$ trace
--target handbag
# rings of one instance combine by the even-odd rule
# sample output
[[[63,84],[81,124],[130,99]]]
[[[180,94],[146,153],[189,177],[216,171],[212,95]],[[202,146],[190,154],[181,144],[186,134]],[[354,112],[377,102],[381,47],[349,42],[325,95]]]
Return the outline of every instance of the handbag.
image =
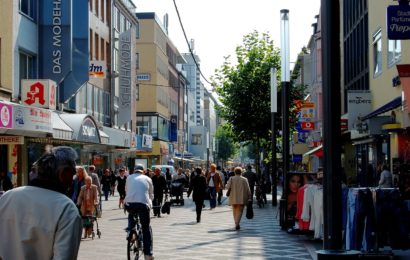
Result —
[[[226,194],[227,197],[229,197],[231,192],[231,188],[229,188]]]
[[[249,219],[253,219],[254,215],[252,204],[253,204],[253,201],[248,201],[246,214],[246,218]]]
[[[169,215],[170,213],[171,204],[168,200],[166,203],[165,201],[161,208],[161,213],[164,214],[165,214],[165,213]]]

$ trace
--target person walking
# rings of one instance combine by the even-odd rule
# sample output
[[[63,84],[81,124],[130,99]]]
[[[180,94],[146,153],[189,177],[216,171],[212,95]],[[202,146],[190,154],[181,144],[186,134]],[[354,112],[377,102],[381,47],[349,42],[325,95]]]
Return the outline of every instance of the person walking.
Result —
[[[85,184],[81,189],[80,193],[78,197],[77,204],[80,208],[80,213],[81,211],[82,216],[96,216],[96,208],[98,204],[98,197],[97,186],[93,184],[92,183],[92,179],[89,175],[85,179]],[[92,233],[92,225],[89,225],[84,227],[84,238],[91,237]]]
[[[13,185],[10,179],[7,175],[5,171],[4,170],[0,170],[0,192],[5,192],[13,188]]]
[[[124,207],[124,199],[126,195],[125,184],[126,186],[126,181],[127,177],[125,175],[125,168],[120,168],[119,173],[119,177],[118,175],[116,179],[117,181],[117,190],[119,194],[119,208]]]
[[[113,196],[114,196],[116,183],[116,176],[113,170],[112,171],[110,167],[111,184],[110,195]]]
[[[251,192],[251,200],[253,200],[255,184],[257,183],[258,179],[258,178],[255,172],[252,171],[252,167],[249,163],[247,166],[247,170],[244,174],[244,176],[248,181]]]
[[[235,229],[238,230],[240,229],[240,221],[243,213],[244,207],[251,199],[251,191],[249,186],[248,181],[245,177],[241,176],[242,174],[242,168],[237,166],[234,170],[235,176],[231,177],[228,181],[227,186],[229,197],[229,203],[232,207],[233,212],[233,216],[235,224]]]
[[[216,166],[215,164],[211,164],[210,169],[210,171],[207,175],[207,183],[209,188],[210,198],[210,208],[211,210],[215,208],[216,206],[216,197],[217,193],[224,188],[220,174],[216,171]]]
[[[87,172],[83,166],[76,166],[76,174],[74,177],[72,187],[72,191],[71,198],[75,204],[76,202],[77,204],[77,199],[79,195],[82,186],[83,187],[85,184],[85,179],[88,175]]]
[[[226,186],[225,185],[225,177],[221,170],[222,168],[219,166],[217,166],[217,169],[216,169],[222,180],[222,187]],[[224,189],[220,189],[218,192],[217,197],[218,205],[221,205],[222,204],[223,190]]]
[[[7,192],[0,198],[0,259],[63,259],[72,260],[77,259],[81,238],[82,223],[80,214],[74,202],[69,198],[68,193],[72,185],[73,177],[76,172],[75,163],[78,155],[73,148],[64,146],[52,148],[50,152],[43,155],[35,164],[38,176],[27,186],[18,187]]]
[[[142,229],[143,235],[143,249],[146,260],[153,259],[153,253],[152,232],[150,224],[150,210],[152,207],[152,200],[154,196],[154,189],[151,178],[150,178],[144,174],[144,166],[140,164],[135,166],[134,174],[130,175],[127,179],[126,183],[126,187],[125,208],[129,214],[128,217],[128,230],[132,230],[136,224],[133,215],[137,214],[139,218]]]
[[[110,170],[107,168],[104,172],[104,173],[101,180],[102,189],[104,194],[105,200],[106,201],[108,201],[108,197],[111,189],[111,179]]]
[[[202,172],[202,169],[198,167],[198,168],[195,169],[195,175],[190,183],[190,186],[187,193],[187,197],[189,197],[191,193],[192,192],[194,192],[192,196],[196,206],[196,219],[198,224],[201,220],[201,214],[204,202],[206,189],[207,188],[206,179]]]
[[[91,178],[92,176],[92,183],[97,186],[98,194],[100,197],[101,195],[101,188],[100,179],[97,173],[95,172],[96,168],[94,165],[90,165],[88,168],[88,174]]]
[[[154,175],[152,177],[152,181],[154,189],[154,195],[153,206],[154,216],[160,217],[161,209],[161,207],[163,199],[164,192],[167,188],[165,176],[161,175],[161,169],[157,166],[154,171]]]

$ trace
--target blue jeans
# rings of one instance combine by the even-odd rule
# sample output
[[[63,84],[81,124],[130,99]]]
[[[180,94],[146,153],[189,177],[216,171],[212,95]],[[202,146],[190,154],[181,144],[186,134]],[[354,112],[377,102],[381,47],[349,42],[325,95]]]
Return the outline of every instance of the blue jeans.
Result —
[[[210,199],[210,208],[215,208],[216,206],[216,188],[214,187],[209,187]]]
[[[125,205],[125,209],[129,212],[128,219],[128,230],[130,230],[134,228],[136,224],[133,214],[137,214],[139,218],[141,226],[142,226],[143,238],[144,255],[153,255],[152,228],[151,230],[150,221],[150,210],[148,206],[142,203],[126,203]]]

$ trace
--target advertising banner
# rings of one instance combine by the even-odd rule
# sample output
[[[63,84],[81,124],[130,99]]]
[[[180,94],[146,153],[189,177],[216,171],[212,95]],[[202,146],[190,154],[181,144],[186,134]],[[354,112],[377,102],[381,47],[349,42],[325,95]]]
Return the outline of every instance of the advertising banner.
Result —
[[[14,105],[13,109],[13,113],[14,129],[23,130],[27,131],[40,132],[53,133],[53,130],[51,120],[51,111],[46,109],[39,108]]]
[[[122,125],[131,121],[132,119],[132,112],[135,110],[134,105],[135,95],[134,91],[135,81],[135,63],[134,61],[135,57],[134,53],[135,31],[134,29],[130,29],[120,34],[119,39],[119,106],[118,121],[118,125]]]
[[[177,142],[177,131],[178,133],[177,124],[177,115],[172,115],[171,118],[170,123],[169,140],[171,142]]]
[[[92,60],[91,62],[90,60],[89,71],[89,77],[96,78],[106,79],[106,74],[107,68],[106,63],[107,62],[103,61]]]
[[[39,0],[39,78],[54,80],[58,85],[58,101],[63,102],[70,98],[88,79],[89,55],[89,48],[88,44],[89,38],[89,14],[88,1],[58,0]]]

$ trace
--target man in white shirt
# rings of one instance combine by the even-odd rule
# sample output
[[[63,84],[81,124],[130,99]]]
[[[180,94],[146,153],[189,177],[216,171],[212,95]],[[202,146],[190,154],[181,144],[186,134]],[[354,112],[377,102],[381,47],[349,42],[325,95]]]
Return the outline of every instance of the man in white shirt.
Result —
[[[134,173],[127,178],[126,182],[126,186],[125,209],[129,212],[128,219],[128,231],[135,227],[135,220],[133,216],[134,214],[138,215],[142,229],[143,235],[143,242],[145,259],[153,259],[152,232],[150,224],[150,210],[152,207],[152,200],[154,196],[153,191],[153,187],[152,180],[148,176],[144,175],[145,170],[143,165],[139,164],[134,167]]]
[[[81,238],[82,224],[78,209],[71,199],[67,196],[68,190],[72,185],[73,177],[76,172],[75,161],[77,154],[73,148],[61,146],[53,148],[50,152],[42,156],[36,163],[38,177],[31,182],[29,186],[18,187],[7,192],[0,198],[0,258],[5,260],[12,259],[77,259]]]

